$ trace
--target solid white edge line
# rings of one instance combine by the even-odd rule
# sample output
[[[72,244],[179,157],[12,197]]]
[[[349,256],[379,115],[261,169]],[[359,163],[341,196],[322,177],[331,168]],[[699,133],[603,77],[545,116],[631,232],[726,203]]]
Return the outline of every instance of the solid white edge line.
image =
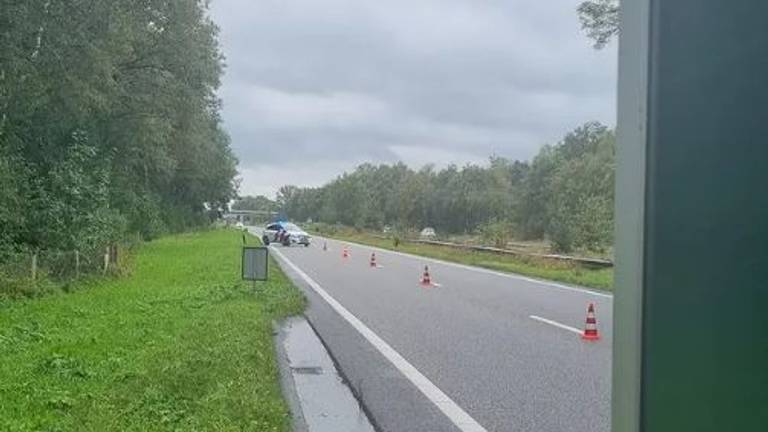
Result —
[[[548,319],[534,315],[530,315],[529,318],[538,321],[575,333],[581,335],[583,334],[582,330]]]
[[[444,413],[457,428],[463,432],[488,432],[484,428],[450,398],[389,345],[329,294],[317,283],[292,262],[281,252],[275,248],[270,248],[277,255],[280,260],[286,264],[294,271],[343,318],[367,340],[396,368],[432,402],[438,409]]]
[[[434,263],[493,275],[508,278],[520,280],[544,286],[552,287],[564,290],[579,292],[596,296],[613,299],[613,294],[597,292],[593,290],[566,285],[561,284],[528,277],[512,273],[505,273],[484,268],[471,266],[418,255],[395,251],[391,250],[349,241],[345,241],[317,236],[316,238],[351,244],[361,247],[405,257],[418,259]]]

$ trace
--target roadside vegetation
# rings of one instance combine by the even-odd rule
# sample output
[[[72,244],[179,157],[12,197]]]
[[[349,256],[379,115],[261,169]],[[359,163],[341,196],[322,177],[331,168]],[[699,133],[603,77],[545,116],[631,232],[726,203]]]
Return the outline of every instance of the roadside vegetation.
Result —
[[[399,238],[393,235],[388,238],[368,232],[351,229],[344,229],[315,224],[313,232],[340,240],[359,243],[391,250],[500,271],[513,273],[603,290],[613,290],[613,268],[589,268],[576,264],[539,258],[505,255],[487,252],[466,250],[449,247],[411,242]]]
[[[217,28],[208,16],[207,2],[195,0],[130,2],[117,0],[56,2],[48,0],[0,1],[0,44],[3,48],[0,63],[0,281],[20,278],[13,269],[24,267],[23,275],[29,274],[28,257],[37,254],[53,274],[59,265],[73,267],[75,252],[84,259],[82,271],[99,270],[98,262],[107,247],[133,238],[152,239],[167,233],[207,225],[235,195],[236,162],[220,120],[220,103],[215,94],[224,67],[217,39]],[[16,292],[34,291],[22,286]]]
[[[115,430],[138,431],[213,430],[288,431],[290,416],[281,394],[272,338],[272,320],[302,312],[305,300],[275,265],[270,266],[270,281],[258,283],[255,293],[251,284],[240,280],[240,252],[242,232],[231,230],[214,230],[164,237],[141,246],[136,252],[131,274],[120,278],[105,278],[74,284],[70,293],[61,293],[34,300],[0,300],[0,430],[98,431]]]
[[[381,232],[387,229],[400,233],[417,233],[425,227],[434,227],[438,237],[461,235],[479,235],[492,245],[503,245],[510,241],[546,241],[554,252],[565,253],[575,252],[604,256],[610,253],[613,244],[614,162],[615,135],[612,130],[598,123],[590,122],[570,132],[557,144],[544,146],[531,162],[492,157],[487,165],[451,166],[438,170],[428,165],[416,171],[401,163],[390,165],[363,164],[350,173],[344,173],[326,185],[316,188],[282,187],[277,194],[275,207],[289,218],[298,221],[313,221]],[[269,208],[268,202],[261,198],[242,202]]]

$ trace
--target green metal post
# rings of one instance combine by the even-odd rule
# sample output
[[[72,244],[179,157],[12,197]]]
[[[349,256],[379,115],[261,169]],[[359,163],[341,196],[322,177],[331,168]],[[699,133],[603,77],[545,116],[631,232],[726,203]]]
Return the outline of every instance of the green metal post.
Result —
[[[617,222],[613,408],[612,428],[616,432],[679,432],[768,431],[768,24],[768,2],[761,0],[629,0],[623,2],[618,121]]]

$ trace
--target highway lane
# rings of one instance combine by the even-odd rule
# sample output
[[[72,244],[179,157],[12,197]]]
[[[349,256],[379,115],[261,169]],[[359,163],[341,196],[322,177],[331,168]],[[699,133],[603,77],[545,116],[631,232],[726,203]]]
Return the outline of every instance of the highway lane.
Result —
[[[609,431],[612,300],[608,295],[475,269],[349,244],[351,256],[345,260],[340,254],[344,243],[328,240],[329,251],[322,251],[322,239],[316,239],[312,247],[274,248],[398,353],[487,431]],[[327,301],[307,288],[311,304],[307,316],[364,403],[375,423],[384,431],[460,430],[393,367],[346,323],[340,323],[338,312],[328,308]],[[595,342],[583,342],[578,335],[562,327],[583,328],[587,304],[595,303],[602,340]],[[423,288],[418,281],[425,264],[429,265],[433,279],[440,287]],[[381,268],[370,268],[368,262],[374,250]]]

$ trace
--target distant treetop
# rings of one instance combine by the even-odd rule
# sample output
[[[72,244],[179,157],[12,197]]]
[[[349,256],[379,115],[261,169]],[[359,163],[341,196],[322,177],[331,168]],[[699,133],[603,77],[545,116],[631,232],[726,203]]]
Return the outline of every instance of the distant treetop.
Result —
[[[262,195],[256,196],[243,196],[232,204],[232,210],[251,210],[274,211],[278,208],[276,202]]]
[[[586,31],[589,38],[593,39],[594,43],[594,48],[600,49],[609,43],[612,38],[620,33],[620,25],[619,4],[617,0],[588,0],[581,3],[577,9],[582,28]]]

